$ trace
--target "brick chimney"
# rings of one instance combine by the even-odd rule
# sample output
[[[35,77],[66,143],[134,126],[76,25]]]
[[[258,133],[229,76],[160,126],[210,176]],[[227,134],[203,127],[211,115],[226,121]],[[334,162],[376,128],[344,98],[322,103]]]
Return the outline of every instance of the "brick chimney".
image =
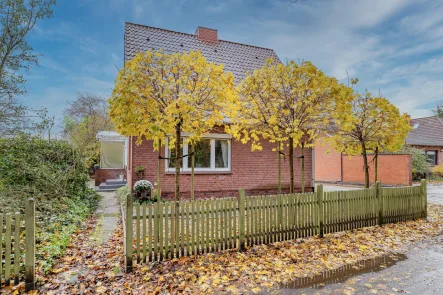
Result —
[[[195,33],[197,37],[199,40],[214,43],[218,43],[218,34],[217,30],[213,29],[206,28],[202,27],[198,27]]]

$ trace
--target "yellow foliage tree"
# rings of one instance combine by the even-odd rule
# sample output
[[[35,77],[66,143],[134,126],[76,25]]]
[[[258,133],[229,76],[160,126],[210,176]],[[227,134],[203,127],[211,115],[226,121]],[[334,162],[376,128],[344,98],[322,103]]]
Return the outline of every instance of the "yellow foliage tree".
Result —
[[[238,111],[232,117],[232,124],[225,129],[235,138],[245,143],[252,140],[252,150],[262,150],[260,140],[264,139],[271,142],[286,143],[289,149],[288,153],[290,174],[290,192],[294,192],[294,148],[298,146],[304,147],[311,146],[312,142],[332,120],[345,120],[348,111],[351,89],[341,84],[334,78],[329,77],[309,62],[296,63],[291,61],[285,65],[269,60],[262,68],[251,73],[238,86],[240,108],[230,108]],[[304,159],[302,154],[302,190],[304,190]]]
[[[224,71],[224,66],[208,62],[199,51],[192,51],[188,53],[177,53],[169,54],[159,51],[148,51],[143,53],[139,53],[131,60],[127,62],[116,78],[115,85],[110,102],[110,115],[118,132],[127,136],[137,136],[139,144],[143,138],[154,141],[154,148],[160,151],[161,145],[168,137],[169,149],[175,148],[174,162],[175,166],[175,200],[180,200],[180,171],[182,159],[181,151],[182,131],[190,134],[188,140],[192,142],[200,139],[203,134],[208,132],[217,125],[223,123],[225,110],[231,100],[235,100],[235,93],[233,84],[234,78],[232,74]]]
[[[358,155],[363,155],[363,166],[365,173],[365,187],[369,188],[369,172],[368,153],[375,153],[375,175],[377,175],[378,157],[378,153],[385,151],[395,152],[402,148],[406,137],[411,128],[407,114],[401,114],[398,108],[383,97],[373,97],[368,91],[363,95],[359,94],[355,94],[356,98],[352,103],[352,121],[337,121],[334,135],[329,139],[333,146],[337,151],[344,152],[351,156]]]

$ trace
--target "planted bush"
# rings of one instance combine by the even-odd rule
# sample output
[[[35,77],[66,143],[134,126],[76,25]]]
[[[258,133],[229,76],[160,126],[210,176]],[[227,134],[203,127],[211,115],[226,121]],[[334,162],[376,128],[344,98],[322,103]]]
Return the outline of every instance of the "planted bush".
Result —
[[[37,260],[42,270],[46,271],[51,267],[54,258],[60,255],[69,242],[69,235],[78,228],[81,223],[97,206],[99,196],[87,186],[88,173],[78,152],[67,141],[49,141],[26,135],[22,135],[12,138],[0,138],[0,213],[18,212],[24,213],[26,199],[33,196],[36,201],[36,238]]]

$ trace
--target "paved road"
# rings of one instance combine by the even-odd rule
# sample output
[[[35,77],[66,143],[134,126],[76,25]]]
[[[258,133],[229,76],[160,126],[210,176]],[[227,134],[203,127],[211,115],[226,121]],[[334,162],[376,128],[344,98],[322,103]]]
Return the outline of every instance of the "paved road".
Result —
[[[428,184],[428,202],[431,203],[436,204],[443,205],[443,184]],[[443,290],[442,293],[443,295]]]
[[[443,240],[441,236],[440,238],[425,242],[417,245],[406,253],[406,257],[400,256],[403,260],[388,264],[375,265],[373,269],[364,268],[361,275],[358,270],[354,270],[355,275],[344,273],[342,279],[339,273],[334,274],[328,279],[317,283],[309,288],[296,289],[292,288],[284,288],[280,290],[282,295],[295,294],[316,294],[320,295],[327,294],[401,294],[438,295],[443,294]]]
[[[283,287],[282,285],[281,294],[354,294],[405,294],[436,295],[443,294],[443,235],[436,238],[417,244],[403,255],[398,256],[393,260],[388,257],[385,264],[376,263],[358,270],[349,271],[349,270],[328,274],[328,278],[317,280],[313,283],[303,284],[303,288],[294,288],[297,286]],[[428,184],[428,202],[443,205],[443,185]],[[345,186],[325,184],[323,189],[326,191],[358,189],[358,187]],[[400,257],[400,261],[394,261]]]

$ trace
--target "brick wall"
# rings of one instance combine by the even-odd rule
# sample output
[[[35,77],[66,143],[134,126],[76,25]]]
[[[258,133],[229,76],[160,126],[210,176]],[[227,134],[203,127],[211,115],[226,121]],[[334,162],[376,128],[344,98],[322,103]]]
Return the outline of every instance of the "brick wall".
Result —
[[[127,173],[125,169],[97,169],[95,172],[95,186],[99,186],[100,184],[104,182],[108,179],[118,179],[120,174],[126,175],[125,176],[126,179]]]
[[[271,151],[276,145],[264,142],[262,151],[251,152],[251,148],[250,144],[242,144],[233,140],[231,150],[232,158],[231,172],[227,173],[195,173],[195,191],[196,197],[202,197],[236,195],[238,188],[244,188],[249,194],[264,193],[273,193],[277,187],[278,165],[277,153]],[[132,184],[139,179],[143,178],[153,182],[157,182],[157,166],[158,152],[153,150],[152,141],[145,141],[140,145],[135,144],[135,138],[132,138],[132,168],[141,165],[145,167],[145,172],[143,177],[132,172]],[[173,195],[175,183],[175,177],[174,173],[165,173],[164,159],[161,164],[162,178],[162,191],[164,195],[169,197]],[[305,149],[305,185],[306,191],[312,190],[312,158],[311,149]],[[180,179],[180,187],[182,194],[182,198],[188,197],[190,193],[190,173],[182,172]],[[296,158],[294,162],[295,182],[295,188],[301,188],[301,160]],[[282,158],[282,185],[287,189],[289,186],[289,173],[288,158],[284,162]],[[295,156],[301,156],[301,149],[295,149]],[[164,157],[164,148],[162,148],[162,154]]]
[[[412,185],[412,170],[411,155],[380,155],[378,162],[378,179],[385,185]],[[364,183],[363,157],[359,156],[349,157],[345,155],[343,158],[343,182],[350,183]],[[370,182],[374,184],[374,171],[375,171],[373,159],[373,155],[368,155],[369,166]]]
[[[315,174],[315,181],[329,181],[336,182],[341,181],[342,176],[341,173],[341,154],[334,150],[321,139],[318,139],[315,144],[314,166]]]
[[[350,157],[334,151],[330,146],[326,144],[320,138],[315,145],[315,181],[333,182],[354,183],[363,184],[364,182],[363,156],[358,156]],[[380,155],[378,162],[378,178],[384,185],[412,185],[412,164],[410,155]],[[372,161],[373,155],[368,156],[370,175],[370,182],[374,183],[374,164]]]

